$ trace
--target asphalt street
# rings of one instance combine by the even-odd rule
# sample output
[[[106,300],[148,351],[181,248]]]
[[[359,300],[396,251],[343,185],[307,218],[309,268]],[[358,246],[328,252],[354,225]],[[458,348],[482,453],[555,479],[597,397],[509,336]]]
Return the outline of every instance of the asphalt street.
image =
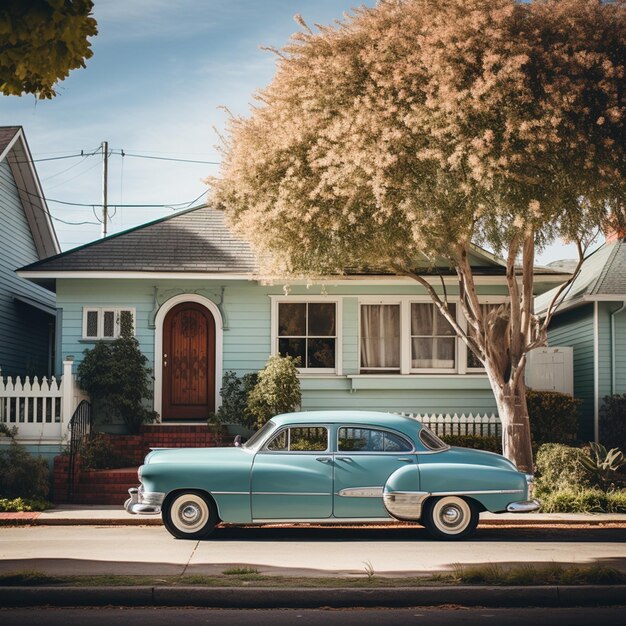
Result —
[[[362,626],[366,624],[375,624],[379,626],[411,624],[433,626],[466,626],[478,624],[525,626],[536,624],[543,626],[587,626],[595,622],[606,626],[623,626],[625,607],[547,608],[510,609],[492,608],[470,608],[453,605],[441,608],[423,607],[399,609],[243,610],[228,609],[222,610],[199,608],[124,608],[100,607],[96,609],[82,608],[49,608],[0,610],[0,622],[5,626],[41,625],[50,626],[83,626],[86,622],[92,626],[108,626],[112,624],[132,624],[136,626],[163,626],[180,623],[187,625],[206,624],[218,626],[314,626],[321,624],[332,626]]]
[[[275,527],[219,528],[208,539],[200,541],[176,540],[161,526],[66,526],[0,527],[0,573],[28,569],[59,575],[105,574],[146,575],[219,574],[232,567],[252,567],[262,573],[298,576],[364,576],[369,568],[378,576],[420,575],[452,570],[457,564],[526,563],[602,564],[626,571],[626,528],[621,524],[591,527],[526,528],[502,527],[480,528],[472,541],[442,542],[433,540],[422,527],[394,528],[376,527],[323,528],[300,526]]]

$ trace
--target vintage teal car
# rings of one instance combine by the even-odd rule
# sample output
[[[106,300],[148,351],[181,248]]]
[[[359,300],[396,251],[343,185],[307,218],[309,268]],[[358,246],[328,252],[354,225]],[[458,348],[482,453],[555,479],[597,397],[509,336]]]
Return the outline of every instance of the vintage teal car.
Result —
[[[129,490],[130,496],[124,506],[129,513],[162,514],[165,527],[174,537],[196,539],[208,535],[220,521],[231,524],[260,524],[280,522],[346,523],[402,520],[421,523],[438,539],[460,539],[468,537],[476,528],[480,512],[529,512],[538,509],[540,503],[530,499],[532,477],[519,472],[511,462],[499,455],[482,451],[448,446],[431,431],[414,419],[393,414],[357,411],[323,411],[285,414],[273,418],[240,447],[159,449],[150,452],[139,470],[140,487]]]

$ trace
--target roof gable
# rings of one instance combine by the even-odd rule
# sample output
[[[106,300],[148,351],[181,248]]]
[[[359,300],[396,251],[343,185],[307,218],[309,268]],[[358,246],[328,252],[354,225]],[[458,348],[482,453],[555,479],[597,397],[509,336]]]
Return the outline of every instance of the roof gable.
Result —
[[[584,261],[577,276],[571,285],[559,299],[559,310],[564,310],[585,302],[596,300],[610,300],[613,295],[615,300],[623,300],[626,296],[626,243],[623,239],[612,243],[603,245]],[[539,314],[545,312],[556,293],[556,287],[539,297],[535,300],[535,311]]]
[[[5,161],[9,164],[38,255],[42,259],[60,252],[60,248],[52,222],[51,216],[45,200],[28,145],[21,127],[17,126],[10,127],[0,127],[0,162]]]

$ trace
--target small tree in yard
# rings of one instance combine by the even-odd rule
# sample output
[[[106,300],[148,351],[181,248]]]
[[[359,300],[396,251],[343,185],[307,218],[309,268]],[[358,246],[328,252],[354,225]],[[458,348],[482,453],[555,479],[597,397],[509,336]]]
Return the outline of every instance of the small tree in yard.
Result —
[[[225,141],[221,178],[212,181],[216,200],[224,206],[232,225],[258,249],[266,276],[317,278],[344,273],[346,268],[378,269],[413,278],[427,291],[438,308],[485,367],[503,425],[504,452],[521,470],[532,471],[532,453],[523,374],[528,350],[543,344],[558,295],[541,321],[533,315],[533,270],[536,252],[560,237],[577,243],[581,263],[592,234],[602,227],[625,224],[625,132],[626,1],[538,0],[526,4],[512,0],[381,0],[375,8],[359,8],[334,26],[311,29],[297,16],[302,29],[278,55],[276,78],[258,97],[260,102],[248,119],[233,118]],[[488,311],[480,307],[469,257],[474,244],[487,246],[503,257],[509,301]],[[459,304],[469,324],[465,331],[448,310],[445,284],[425,278],[444,263],[458,278]]]
[[[272,417],[279,414],[293,411],[300,405],[301,397],[300,383],[298,379],[297,364],[299,358],[275,356],[271,356],[265,366],[258,374],[258,379],[256,384],[249,394],[247,402],[247,413],[253,416],[256,420],[255,424],[259,429]]]
[[[142,424],[155,418],[155,413],[143,406],[143,399],[152,399],[151,369],[147,367],[147,359],[140,350],[138,341],[133,334],[133,319],[129,312],[123,311],[120,316],[120,337],[109,344],[105,342],[98,342],[92,350],[86,350],[83,361],[79,365],[77,370],[79,385],[89,393],[100,414],[106,412],[121,417],[131,433],[136,433]]]

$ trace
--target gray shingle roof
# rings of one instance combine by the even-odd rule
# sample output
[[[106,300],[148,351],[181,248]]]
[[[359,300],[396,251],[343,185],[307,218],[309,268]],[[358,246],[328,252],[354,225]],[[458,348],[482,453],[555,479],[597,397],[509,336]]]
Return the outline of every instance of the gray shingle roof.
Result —
[[[147,272],[250,273],[256,270],[255,256],[248,244],[235,236],[226,224],[223,212],[207,206],[202,206],[186,210],[167,217],[108,237],[30,265],[22,269],[30,271],[104,271]]]
[[[616,296],[616,300],[622,300],[626,295],[626,240],[617,240],[616,242],[602,246],[585,260],[578,275],[571,286],[561,298],[560,308],[564,308],[586,300],[593,300],[595,296]],[[545,311],[556,293],[556,289],[552,289],[535,299],[535,313],[541,313]]]

